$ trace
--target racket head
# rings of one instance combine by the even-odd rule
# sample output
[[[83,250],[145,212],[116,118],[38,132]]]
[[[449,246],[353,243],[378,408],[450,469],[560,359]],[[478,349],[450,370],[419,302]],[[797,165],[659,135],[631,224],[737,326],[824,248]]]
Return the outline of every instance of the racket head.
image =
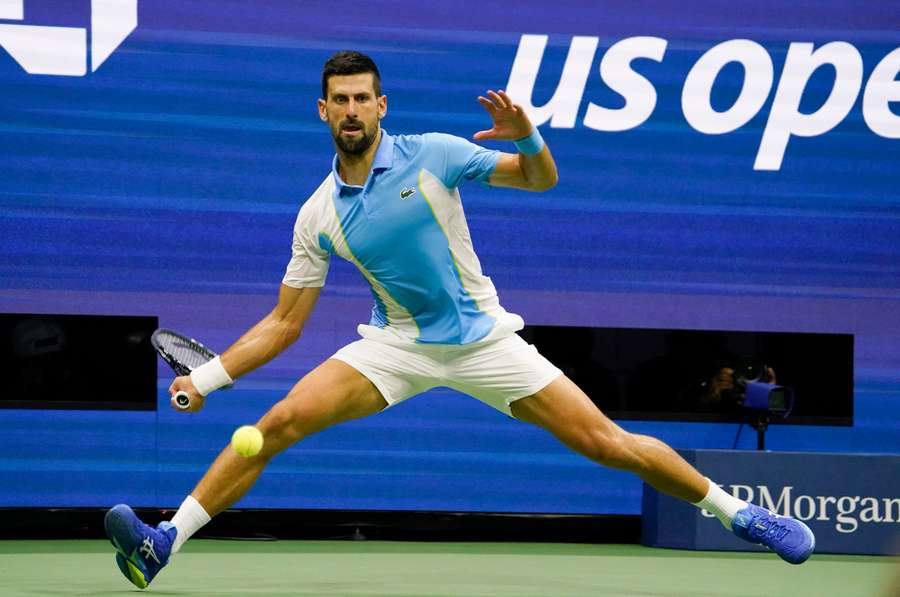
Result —
[[[171,330],[162,328],[155,330],[151,337],[151,343],[157,352],[178,375],[189,375],[192,370],[216,357],[217,354],[196,340],[183,335]]]

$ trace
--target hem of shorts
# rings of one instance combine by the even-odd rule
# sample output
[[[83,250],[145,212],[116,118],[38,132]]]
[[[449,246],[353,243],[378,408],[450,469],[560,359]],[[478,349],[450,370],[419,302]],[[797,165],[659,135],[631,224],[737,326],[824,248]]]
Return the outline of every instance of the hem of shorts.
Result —
[[[325,284],[325,281],[295,282],[293,281],[289,284],[286,280],[282,279],[281,283],[289,287],[297,290],[307,288],[323,288]]]
[[[336,354],[329,357],[331,358],[345,363],[353,368],[371,382],[376,387],[387,404],[386,409],[401,401],[394,398],[388,390],[381,383],[372,377],[376,377],[365,370],[365,368],[342,355],[336,355]]]
[[[555,373],[547,376],[529,387],[527,391],[520,396],[506,399],[506,405],[510,412],[510,416],[513,416],[511,412],[511,404],[517,401],[530,396],[547,387],[554,381],[564,374],[561,370],[557,369]]]

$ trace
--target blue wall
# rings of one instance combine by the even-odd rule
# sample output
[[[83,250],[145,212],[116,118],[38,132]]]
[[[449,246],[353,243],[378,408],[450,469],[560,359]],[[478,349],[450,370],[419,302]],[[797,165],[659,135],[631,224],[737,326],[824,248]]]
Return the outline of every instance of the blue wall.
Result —
[[[896,74],[899,12],[897,3],[768,2],[738,9],[730,1],[630,3],[521,2],[511,15],[508,3],[479,2],[448,7],[396,1],[388,6],[198,0],[139,2],[138,27],[98,70],[82,77],[27,74],[8,54],[0,52],[0,307],[1,311],[158,315],[162,325],[184,331],[221,350],[272,307],[287,260],[295,212],[327,173],[333,149],[315,110],[322,62],[336,49],[355,48],[371,54],[379,64],[390,109],[383,126],[392,133],[442,131],[469,137],[488,122],[474,98],[488,88],[528,86],[527,68],[513,78],[515,57],[548,36],[531,97],[521,93],[516,100],[539,107],[558,97],[575,102],[572,123],[538,120],[559,164],[560,185],[540,196],[470,184],[461,189],[475,246],[506,307],[536,324],[854,333],[856,424],[853,428],[775,427],[767,438],[772,450],[900,452],[900,222],[898,101],[879,119],[869,110],[885,97]],[[437,390],[377,416],[323,432],[280,456],[241,506],[604,513],[638,513],[641,483],[629,476],[600,469],[557,446],[552,438],[450,391]],[[302,340],[279,359],[212,399],[204,413],[180,417],[167,407],[170,373],[160,366],[158,413],[0,411],[0,430],[10,448],[0,455],[0,505],[177,505],[239,423],[253,422],[303,374],[355,336],[355,324],[368,318],[369,292],[354,267],[334,261],[325,292]],[[706,134],[687,115],[681,98],[696,64],[733,38],[753,41],[771,61],[773,78],[766,91],[765,60],[746,70],[733,61],[720,69],[708,98],[688,100],[692,115],[702,100],[723,114],[741,97],[745,80],[762,105],[730,133]],[[680,448],[730,448],[737,425],[628,422],[626,428],[659,436]],[[838,115],[815,136],[789,136],[777,166],[754,168],[763,141],[815,118],[785,118],[789,85],[806,79],[798,113]],[[638,58],[630,66],[655,89],[655,105],[645,89],[623,87],[599,68],[638,36],[659,38],[663,56]],[[87,27],[91,7],[35,0],[25,2],[25,24]],[[611,110],[648,105],[647,117],[619,132],[585,125],[590,102]],[[595,43],[583,87],[555,92],[571,45]],[[804,77],[803,41],[820,49],[834,61]],[[736,445],[751,449],[756,439],[745,429]],[[605,120],[608,129],[624,122],[625,111]]]

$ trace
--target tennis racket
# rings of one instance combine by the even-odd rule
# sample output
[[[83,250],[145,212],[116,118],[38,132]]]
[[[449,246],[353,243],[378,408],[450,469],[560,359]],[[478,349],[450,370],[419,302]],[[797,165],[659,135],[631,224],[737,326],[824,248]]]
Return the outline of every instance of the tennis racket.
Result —
[[[217,354],[195,339],[187,337],[171,330],[161,328],[154,331],[151,337],[151,343],[160,356],[173,370],[179,376],[189,375],[193,369],[215,358]],[[181,410],[187,410],[190,405],[188,393],[179,390],[174,396],[176,407]]]

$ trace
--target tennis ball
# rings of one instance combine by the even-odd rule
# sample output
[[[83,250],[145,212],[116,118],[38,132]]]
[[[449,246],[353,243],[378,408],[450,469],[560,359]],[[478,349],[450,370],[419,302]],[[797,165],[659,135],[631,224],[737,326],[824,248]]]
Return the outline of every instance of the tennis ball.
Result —
[[[259,453],[263,446],[264,440],[262,433],[255,427],[250,425],[246,425],[240,427],[234,431],[231,441],[232,448],[240,455],[246,457],[250,457]]]

